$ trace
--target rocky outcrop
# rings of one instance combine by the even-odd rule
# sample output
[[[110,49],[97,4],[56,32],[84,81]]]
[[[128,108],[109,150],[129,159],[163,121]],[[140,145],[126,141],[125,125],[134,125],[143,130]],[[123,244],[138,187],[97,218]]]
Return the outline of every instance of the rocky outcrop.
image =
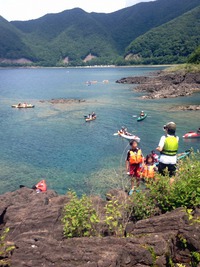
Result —
[[[67,104],[82,103],[87,101],[83,99],[69,99],[63,98],[59,98],[57,99],[46,100],[42,100],[38,101],[41,103],[45,103],[48,102],[46,103],[57,104]]]
[[[172,110],[177,111],[177,110],[190,111],[200,111],[200,105],[187,105],[185,106],[181,106],[173,107]]]
[[[170,266],[170,261],[176,263],[182,263],[186,266],[189,266],[192,259],[191,253],[194,252],[200,253],[200,224],[194,220],[189,220],[188,216],[183,209],[178,209],[172,212],[134,223],[128,222],[125,233],[127,238],[104,237],[64,239],[63,236],[61,219],[63,207],[69,200],[68,196],[59,196],[53,191],[48,191],[44,193],[37,193],[33,189],[22,188],[14,192],[3,194],[0,198],[0,230],[10,227],[10,230],[7,237],[7,241],[13,242],[16,248],[10,256],[11,266],[16,267],[33,267],[38,266],[55,267],[73,267],[77,266],[86,267],[125,267],[136,266],[140,267],[155,266]],[[127,197],[122,191],[111,190],[107,197],[113,197],[122,201],[126,201]],[[106,202],[97,196],[91,198],[96,208],[103,210]],[[200,216],[200,212],[198,208],[193,215],[193,218]]]
[[[146,99],[172,98],[183,96],[189,96],[195,92],[200,91],[200,73],[198,72],[194,73],[176,72],[171,73],[162,71],[151,77],[133,77],[123,78],[115,82],[119,83],[134,84],[140,84],[133,89],[139,92],[143,92],[147,93],[141,98]]]

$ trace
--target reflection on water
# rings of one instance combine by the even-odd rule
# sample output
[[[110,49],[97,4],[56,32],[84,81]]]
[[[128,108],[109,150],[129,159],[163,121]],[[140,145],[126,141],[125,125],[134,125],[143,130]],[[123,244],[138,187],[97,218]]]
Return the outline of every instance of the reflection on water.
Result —
[[[125,154],[128,149],[128,142],[120,137],[112,135],[123,125],[141,138],[141,147],[145,155],[157,146],[161,135],[163,135],[162,126],[169,121],[175,121],[177,125],[177,135],[182,136],[187,132],[199,128],[199,112],[170,111],[172,106],[182,104],[199,104],[200,94],[184,98],[153,100],[143,100],[138,97],[142,95],[133,91],[133,85],[115,84],[116,80],[126,76],[141,75],[152,71],[152,69],[144,68],[104,68],[102,69],[69,69],[67,73],[65,69],[0,69],[0,123],[1,127],[0,136],[1,143],[0,156],[0,193],[18,188],[20,184],[31,186],[42,178],[46,178],[48,187],[53,189],[63,194],[70,188],[75,190],[79,193],[88,192],[94,192],[98,193],[112,185],[118,186],[127,183],[127,178],[124,169]],[[40,100],[49,100],[54,98],[86,99],[84,103],[61,104],[41,103]],[[184,140],[180,137],[180,152],[189,148],[199,149],[200,139]],[[35,104],[35,109],[19,110],[10,107],[13,103],[24,102]],[[84,116],[93,111],[97,112],[97,120],[85,124]],[[137,116],[141,110],[145,110],[149,115],[143,122],[138,123],[133,115]],[[87,87],[85,81],[94,80],[100,81]],[[109,83],[102,84],[102,80],[109,80]]]

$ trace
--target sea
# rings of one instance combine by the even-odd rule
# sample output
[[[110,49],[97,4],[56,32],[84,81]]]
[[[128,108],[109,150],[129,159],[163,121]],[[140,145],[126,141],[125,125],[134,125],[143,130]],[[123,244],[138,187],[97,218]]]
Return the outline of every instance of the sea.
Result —
[[[78,195],[85,194],[103,194],[112,187],[126,187],[129,182],[125,170],[125,159],[129,145],[128,141],[114,134],[123,126],[127,127],[129,132],[133,133],[141,138],[140,146],[144,155],[155,149],[163,133],[163,125],[170,121],[177,122],[177,134],[180,138],[180,144],[179,151],[182,152],[192,147],[196,152],[200,147],[200,140],[186,140],[182,138],[183,134],[191,130],[195,130],[200,127],[199,111],[173,111],[174,107],[187,104],[200,104],[200,92],[191,96],[168,99],[145,100],[140,97],[144,95],[133,90],[135,85],[119,84],[115,81],[123,77],[147,75],[164,68],[158,67],[98,67],[92,68],[10,68],[0,69],[0,194],[18,189],[20,185],[31,187],[42,179],[46,180],[48,188],[54,190],[59,194],[65,194],[70,190],[76,191]],[[76,102],[69,104],[53,104],[47,101],[59,98],[74,99],[82,99],[86,102]],[[34,109],[21,109],[11,108],[11,105],[20,103],[27,102],[35,105]],[[94,111],[97,115],[97,120],[85,123],[84,116]],[[149,114],[143,122],[137,122],[137,117],[141,110]]]

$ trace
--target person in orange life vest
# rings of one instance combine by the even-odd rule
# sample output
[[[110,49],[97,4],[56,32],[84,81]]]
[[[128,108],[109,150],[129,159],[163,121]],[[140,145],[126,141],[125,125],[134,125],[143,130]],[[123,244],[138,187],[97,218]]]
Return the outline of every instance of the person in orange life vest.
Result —
[[[47,187],[46,182],[45,180],[41,180],[41,181],[37,183],[37,184],[32,187],[32,189],[35,189],[38,193],[41,192],[46,192],[47,191]]]
[[[145,163],[141,169],[141,174],[143,179],[144,178],[151,179],[155,177],[155,173],[157,170],[157,168],[155,164],[155,160],[152,154],[150,154],[146,156]]]
[[[127,174],[132,177],[131,182],[131,194],[134,190],[135,186],[135,181],[136,179],[136,183],[138,187],[140,183],[140,171],[141,165],[143,162],[143,157],[142,152],[140,148],[138,148],[138,142],[135,140],[131,140],[130,143],[131,149],[127,152],[126,165]]]

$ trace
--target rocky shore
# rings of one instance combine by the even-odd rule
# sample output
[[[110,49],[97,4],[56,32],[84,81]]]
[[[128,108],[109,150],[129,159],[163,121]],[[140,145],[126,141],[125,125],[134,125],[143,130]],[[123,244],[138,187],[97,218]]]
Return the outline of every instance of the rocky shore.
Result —
[[[177,111],[177,110],[190,111],[200,111],[200,105],[187,105],[185,106],[181,106],[173,107],[172,110]]]
[[[130,84],[137,84],[137,86],[133,89],[139,92],[145,92],[145,95],[141,97],[144,99],[152,99],[169,98],[173,98],[183,96],[188,96],[200,90],[200,72],[188,73],[182,71],[170,72],[164,71],[160,71],[149,77],[144,76],[138,77],[129,77],[120,79],[116,81],[117,83]]]
[[[50,190],[44,193],[37,193],[33,189],[22,188],[14,192],[10,192],[0,196],[0,234],[7,226],[10,229],[5,242],[12,245],[16,248],[5,257],[0,254],[0,260],[10,260],[10,266],[17,267],[33,267],[37,266],[52,267],[73,267],[77,266],[84,267],[125,267],[135,266],[139,267],[162,266],[173,266],[169,263],[181,263],[185,266],[191,266],[192,253],[196,252],[200,256],[200,224],[190,220],[188,214],[181,208],[165,214],[139,221],[135,223],[131,222],[127,224],[125,233],[128,238],[116,238],[112,236],[88,238],[81,238],[63,239],[63,227],[61,221],[63,206],[69,202],[69,197],[64,195],[60,196]],[[108,195],[117,199],[122,203],[128,196],[122,191],[113,190]],[[94,207],[103,210],[106,202],[99,197],[91,197]],[[193,214],[193,218],[199,218],[200,214],[200,210],[196,209]]]

